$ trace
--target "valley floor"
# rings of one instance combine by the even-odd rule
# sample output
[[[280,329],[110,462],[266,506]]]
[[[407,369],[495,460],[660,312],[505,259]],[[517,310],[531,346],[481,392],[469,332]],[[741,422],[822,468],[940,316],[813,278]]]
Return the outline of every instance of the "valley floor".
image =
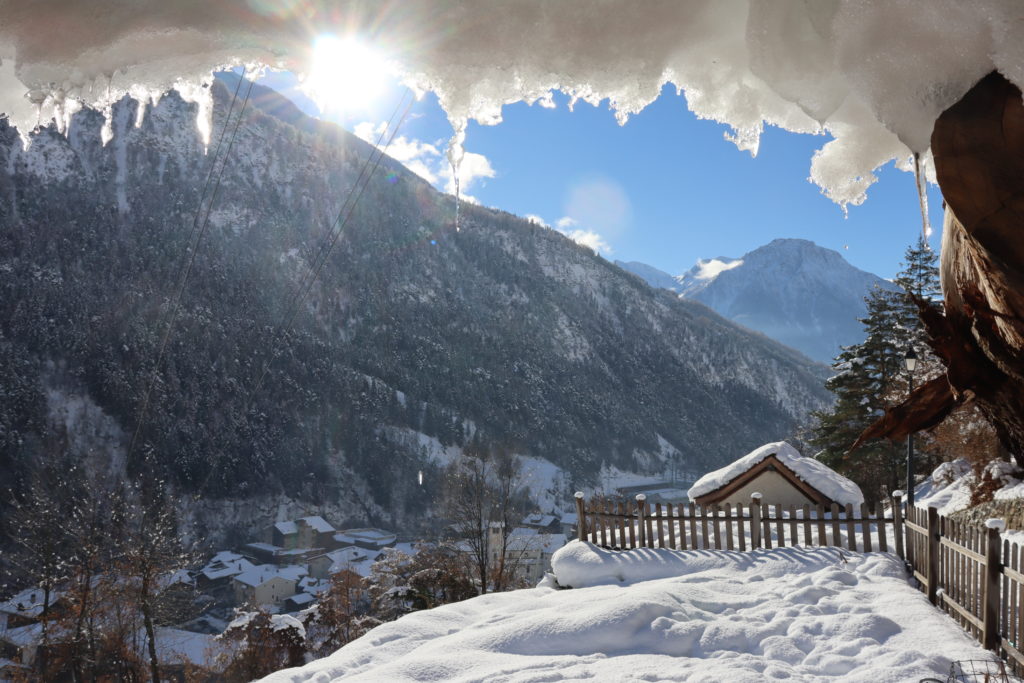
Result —
[[[409,615],[379,627],[325,659],[269,676],[266,682],[333,681],[562,681],[587,679],[607,681],[750,681],[757,680],[906,682],[932,676],[945,679],[952,661],[993,658],[908,583],[902,564],[895,556],[881,553],[853,553],[832,548],[789,548],[751,552],[643,550],[616,553],[574,541],[555,554],[553,579],[572,590],[558,590],[550,577],[537,588],[489,595]]]

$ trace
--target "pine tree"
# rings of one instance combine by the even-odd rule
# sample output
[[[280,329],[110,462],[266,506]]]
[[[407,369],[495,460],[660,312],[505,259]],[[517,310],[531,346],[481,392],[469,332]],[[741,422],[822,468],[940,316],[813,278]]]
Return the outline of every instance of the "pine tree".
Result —
[[[896,291],[877,287],[866,297],[867,315],[861,319],[865,333],[865,341],[844,348],[832,364],[835,375],[825,384],[837,397],[832,409],[813,414],[816,421],[809,442],[820,451],[816,457],[826,464],[849,477],[861,486],[869,503],[899,488],[905,460],[904,446],[886,441],[874,441],[864,445],[854,453],[846,453],[860,434],[887,409],[906,398],[908,386],[904,357],[909,347],[914,348],[920,360],[915,376],[918,383],[939,371],[940,365],[927,349],[914,298],[936,300],[940,295],[937,258],[922,237],[906,250],[903,266],[895,281],[901,289]],[[921,453],[927,459],[927,443]]]

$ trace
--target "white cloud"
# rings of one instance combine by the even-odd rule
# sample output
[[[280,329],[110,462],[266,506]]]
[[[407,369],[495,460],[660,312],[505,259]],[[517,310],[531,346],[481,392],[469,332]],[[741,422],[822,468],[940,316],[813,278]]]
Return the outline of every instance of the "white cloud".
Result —
[[[525,216],[526,220],[541,226],[550,228],[551,226],[545,221],[540,217],[534,214],[526,214]]]
[[[588,247],[597,252],[602,252],[608,254],[614,253],[611,247],[597,232],[578,229],[563,233],[568,237],[577,243]]]
[[[566,215],[555,221],[555,229],[577,243],[588,247],[596,252],[607,254],[613,254],[613,249],[603,236],[594,230],[578,228],[580,222],[571,216]],[[538,216],[527,214],[526,219],[547,227],[551,227]]]
[[[460,165],[458,174],[460,188],[460,196],[467,201],[474,203],[480,203],[475,199],[469,193],[478,180],[483,179],[494,178],[496,174],[488,159],[481,154],[466,152]],[[450,164],[446,163],[439,176],[446,180],[445,191],[451,194],[455,193],[455,183]]]
[[[411,171],[433,185],[437,184],[439,178],[437,169],[442,160],[443,156],[437,146],[402,136],[396,136],[391,142],[387,149],[387,154],[404,165]],[[353,132],[359,137],[369,143],[375,145],[380,141],[386,145],[386,137],[381,137],[387,127],[387,123],[374,124],[370,122],[362,122],[355,126]]]
[[[403,136],[396,136],[387,149],[387,154],[436,187],[451,194],[455,192],[455,185],[450,164],[442,151],[443,141],[429,143]],[[467,151],[459,168],[460,198],[468,203],[479,204],[479,200],[468,193],[479,180],[497,177],[496,173],[489,160],[483,155]],[[354,134],[370,144],[386,144],[387,136],[381,137],[387,128],[387,123],[360,122],[353,129]]]
[[[716,259],[708,259],[706,260],[698,260],[697,265],[699,269],[695,277],[700,280],[713,279],[723,272],[740,266],[744,263],[742,259],[737,259],[727,263],[727,262]]]

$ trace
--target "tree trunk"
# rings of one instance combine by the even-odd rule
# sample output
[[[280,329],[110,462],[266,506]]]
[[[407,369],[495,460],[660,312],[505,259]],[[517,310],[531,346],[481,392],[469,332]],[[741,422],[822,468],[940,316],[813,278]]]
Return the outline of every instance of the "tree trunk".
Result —
[[[149,576],[143,577],[140,595],[140,606],[144,621],[144,626],[148,642],[148,649],[150,669],[150,673],[153,683],[159,683],[160,679],[158,656],[155,639],[156,637],[153,616],[150,580]]]
[[[950,383],[955,396],[972,391],[980,409],[996,430],[1000,440],[1020,465],[1024,465],[1024,320],[1024,103],[1020,89],[993,71],[939,118],[933,131],[932,144],[938,179],[949,209],[944,233],[941,264],[946,317],[965,351],[959,363],[949,368]]]
[[[984,78],[936,121],[931,141],[938,181],[947,203],[941,258],[942,287],[945,300],[944,315],[929,309],[927,302],[919,302],[932,347],[947,366],[946,376],[925,384],[903,404],[890,412],[861,436],[900,438],[913,431],[934,426],[956,405],[972,399],[995,429],[1001,442],[1019,465],[1024,466],[1024,104],[1020,90],[995,71]]]

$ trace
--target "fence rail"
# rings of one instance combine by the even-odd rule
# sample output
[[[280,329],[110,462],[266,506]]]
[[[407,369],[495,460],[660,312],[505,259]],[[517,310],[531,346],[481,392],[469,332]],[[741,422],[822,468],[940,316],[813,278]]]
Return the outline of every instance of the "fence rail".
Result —
[[[886,510],[880,503],[874,506],[775,505],[763,502],[756,493],[749,505],[649,504],[642,493],[634,501],[595,499],[586,502],[581,493],[576,494],[578,539],[616,550],[647,548],[739,550],[793,546],[821,547],[830,546],[865,552],[893,552],[903,560],[931,602],[948,614],[985,647],[1002,655],[1016,675],[1024,675],[1024,547],[1000,539],[999,529],[965,524],[939,515],[936,508],[911,508],[904,520],[898,496]]]

